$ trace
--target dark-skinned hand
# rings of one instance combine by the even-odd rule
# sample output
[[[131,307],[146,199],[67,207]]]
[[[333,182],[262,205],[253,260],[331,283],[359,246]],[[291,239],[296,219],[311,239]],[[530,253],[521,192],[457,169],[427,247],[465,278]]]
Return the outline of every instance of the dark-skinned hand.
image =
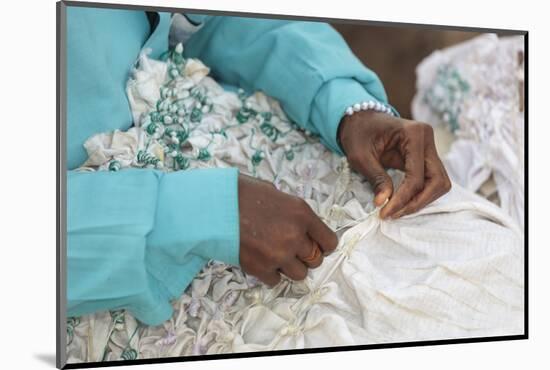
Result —
[[[449,191],[451,187],[451,183],[444,167],[437,153],[434,141],[434,135],[432,127],[427,124],[392,116],[388,114],[374,111],[367,110],[356,112],[343,118],[339,126],[338,135],[341,146],[352,168],[366,177],[373,187],[375,195],[375,205],[380,206],[389,198],[388,202],[380,211],[380,218],[396,218],[416,212]],[[394,191],[392,180],[386,172],[384,168],[392,168],[404,171],[405,177],[398,189]]]
[[[336,234],[327,226],[323,223],[303,199],[277,190],[273,184],[244,175],[239,175],[238,183],[240,228],[240,264],[242,269],[270,286],[277,284],[281,280],[280,271],[293,280],[302,280],[306,277],[308,268],[315,268],[322,263],[323,255],[331,252],[336,248],[338,241]],[[317,247],[322,253],[314,253]]]

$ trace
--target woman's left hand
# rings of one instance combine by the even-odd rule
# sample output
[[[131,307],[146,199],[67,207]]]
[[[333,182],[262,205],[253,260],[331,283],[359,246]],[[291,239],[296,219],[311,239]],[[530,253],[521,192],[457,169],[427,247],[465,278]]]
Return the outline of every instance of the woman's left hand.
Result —
[[[383,113],[368,110],[356,112],[342,119],[338,132],[339,140],[352,168],[365,176],[373,187],[375,194],[375,205],[380,206],[389,198],[388,203],[381,209],[380,218],[397,218],[417,211],[448,192],[451,187],[451,182],[436,150],[433,130],[430,125],[400,118]],[[392,180],[386,172],[384,168],[392,168],[399,169],[405,172],[405,177],[398,189],[394,192]]]

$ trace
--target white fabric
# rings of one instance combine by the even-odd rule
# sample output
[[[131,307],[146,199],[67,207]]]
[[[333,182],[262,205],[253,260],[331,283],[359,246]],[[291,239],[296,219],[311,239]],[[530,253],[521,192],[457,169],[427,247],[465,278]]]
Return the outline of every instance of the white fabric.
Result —
[[[524,182],[525,166],[524,162],[523,61],[523,36],[499,38],[494,34],[486,34],[460,44],[433,53],[420,63],[417,69],[417,92],[412,104],[413,119],[436,125],[451,121],[454,111],[456,115],[456,140],[443,160],[452,180],[472,191],[476,191],[492,176],[496,184],[501,207],[518,222],[522,229],[524,225]],[[442,78],[442,69],[453,71],[470,86],[466,92],[457,87],[458,78]],[[430,92],[442,103],[438,104],[427,98]]]
[[[373,193],[365,179],[350,171],[346,161],[329,151],[315,138],[293,128],[276,101],[259,92],[246,99],[254,108],[275,113],[271,123],[285,133],[275,143],[258,129],[259,123],[254,120],[240,125],[236,124],[235,115],[241,104],[235,93],[223,91],[216,82],[195,67],[195,80],[191,76],[180,85],[200,84],[207,87],[215,108],[191,134],[188,153],[195,153],[213,139],[210,149],[213,157],[209,162],[191,161],[191,167],[238,166],[242,172],[273,182],[283,191],[305,198],[314,210],[339,236],[339,248],[302,282],[292,282],[285,278],[271,290],[253,277],[247,276],[237,267],[211,261],[195,279],[182,297],[173,303],[175,311],[172,319],[157,327],[137,327],[136,321],[127,313],[122,313],[117,323],[107,312],[82,317],[72,330],[68,352],[69,362],[115,360],[126,357],[132,347],[139,358],[318,347],[518,334],[523,333],[523,233],[499,208],[455,184],[451,192],[416,214],[393,221],[382,221],[372,205]],[[128,133],[116,132],[117,136],[128,136],[127,140],[114,140],[111,133],[98,134],[86,143],[93,158],[87,165],[92,169],[105,169],[109,159],[121,159],[122,168],[136,164],[127,160],[127,153],[135,153],[145,144],[138,139],[141,128],[133,128]],[[150,69],[141,72],[142,86],[135,80],[129,83],[128,93],[136,121],[148,108],[147,97],[154,96],[166,72],[161,63],[140,63]],[[251,146],[265,150],[267,156],[257,167],[252,166],[251,158],[255,150]],[[285,145],[299,144],[293,160],[285,159]],[[226,138],[209,132],[228,126]],[[390,172],[395,182],[399,182],[400,172]]]

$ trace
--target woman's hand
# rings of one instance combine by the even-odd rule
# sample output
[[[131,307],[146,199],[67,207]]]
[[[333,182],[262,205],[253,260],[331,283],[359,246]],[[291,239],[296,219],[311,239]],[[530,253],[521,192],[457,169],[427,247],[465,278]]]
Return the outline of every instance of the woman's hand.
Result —
[[[338,132],[339,140],[351,167],[366,177],[373,187],[375,194],[375,205],[380,207],[386,199],[390,199],[380,212],[382,218],[392,217],[396,218],[413,213],[450,191],[451,183],[444,167],[438,155],[435,147],[433,130],[431,126],[423,123],[399,118],[383,113],[368,110],[356,112],[342,119]],[[405,172],[405,177],[399,188],[394,192],[392,180],[383,168],[392,168],[399,169]]]
[[[273,184],[244,175],[239,175],[238,185],[239,191],[240,239],[240,265],[244,271],[255,276],[266,284],[273,286],[280,281],[280,271],[293,280],[302,280],[306,277],[308,268],[315,268],[322,263],[323,255],[331,252],[336,248],[338,241],[336,234],[322,222],[304,200],[277,190]]]

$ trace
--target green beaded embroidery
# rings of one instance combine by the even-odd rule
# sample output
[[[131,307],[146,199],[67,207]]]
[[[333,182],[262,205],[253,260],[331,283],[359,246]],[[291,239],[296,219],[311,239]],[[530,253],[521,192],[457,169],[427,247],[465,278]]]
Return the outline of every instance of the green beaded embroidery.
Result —
[[[137,359],[138,355],[138,354],[136,350],[132,348],[126,348],[121,354],[121,358],[125,360],[133,360]]]
[[[449,64],[446,64],[439,67],[437,74],[435,83],[428,89],[423,97],[423,101],[435,111],[445,122],[449,123],[452,132],[456,131],[459,127],[458,120],[461,110],[461,105],[465,95],[469,92],[470,88],[469,84],[461,76],[457,69]]]
[[[121,166],[120,162],[116,160],[111,160],[113,161],[110,161],[108,168],[109,171],[115,172],[120,170]]]
[[[137,162],[145,166],[160,166],[161,161],[157,158],[151,154],[143,150],[140,150],[137,155]]]
[[[255,166],[259,165],[264,158],[264,154],[263,151],[259,150],[256,150],[252,157],[252,162],[253,166]]]
[[[81,321],[80,317],[68,317],[66,322],[67,330],[68,341],[67,345],[71,344],[72,341],[74,337],[74,331],[75,327],[79,325]]]
[[[294,152],[291,150],[287,150],[289,151],[285,151],[285,158],[290,161],[294,159]]]
[[[197,159],[203,161],[207,161],[211,158],[211,154],[209,152],[206,148],[203,148],[199,150],[199,153]]]
[[[258,121],[260,132],[274,142],[300,127],[294,122],[288,122],[290,127],[285,133],[272,123],[273,113],[269,111],[262,112],[252,108],[243,89],[238,89],[238,97],[241,102],[241,106],[235,117],[236,124],[226,126],[223,130],[211,131],[212,139],[207,146],[199,149],[196,157],[183,154],[182,150],[194,129],[199,126],[205,114],[213,111],[213,104],[205,87],[197,85],[187,90],[177,91],[175,83],[185,76],[186,59],[182,55],[183,47],[179,45],[165,52],[160,58],[167,62],[168,81],[160,87],[160,98],[155,105],[155,109],[148,114],[142,123],[147,133],[150,137],[146,150],[137,153],[137,162],[144,166],[161,166],[161,160],[147,151],[152,139],[157,139],[165,154],[165,158],[172,161],[171,168],[175,170],[182,170],[189,169],[192,160],[205,161],[211,160],[212,156],[208,148],[213,141],[214,135],[221,135],[227,139],[226,128],[242,125],[253,119]],[[254,152],[251,158],[254,176],[256,172],[256,167],[262,162],[266,155],[265,151],[253,147],[251,138],[250,145]],[[303,143],[295,144],[284,151],[284,157],[291,162],[295,157],[295,149],[308,142],[308,137]],[[306,133],[312,138],[316,138],[315,134]]]
[[[173,169],[185,170],[189,168],[189,159],[184,156],[180,153],[178,153],[174,159],[174,166],[178,166]]]

